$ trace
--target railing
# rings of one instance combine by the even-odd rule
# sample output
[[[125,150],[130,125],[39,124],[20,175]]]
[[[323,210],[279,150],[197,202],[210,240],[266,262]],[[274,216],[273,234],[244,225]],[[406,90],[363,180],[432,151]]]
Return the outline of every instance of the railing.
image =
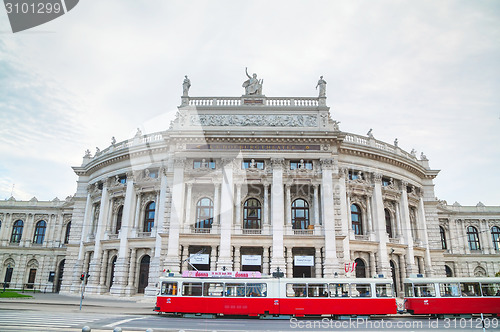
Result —
[[[163,140],[163,135],[160,133],[154,133],[150,134],[137,136],[128,140],[127,140],[113,144],[105,149],[95,154],[93,158],[101,156],[111,152],[123,149],[127,149],[133,146],[149,143],[155,142]]]
[[[258,235],[262,234],[262,230],[260,229],[243,229],[243,234],[248,235]]]
[[[371,146],[376,148],[380,150],[386,151],[390,153],[397,154],[401,155],[409,159],[418,160],[416,156],[396,147],[396,146],[388,144],[384,142],[376,140],[372,138],[367,137],[350,133],[345,136],[344,142],[349,143],[360,145]]]
[[[225,106],[239,106],[247,104],[280,107],[317,107],[319,104],[319,98],[313,97],[296,97],[292,98],[286,97],[276,97],[245,96],[241,97],[189,97],[188,106],[212,106],[216,107]],[[250,101],[256,101],[254,102],[248,102]]]
[[[211,228],[191,228],[191,233],[196,234],[210,234],[211,232]]]
[[[314,230],[312,229],[305,229],[307,230],[299,229],[293,229],[293,234],[296,235],[304,235],[302,236],[312,235],[314,234]]]
[[[369,239],[369,235],[355,235],[355,239],[357,240],[364,241],[368,241]]]
[[[146,237],[150,237],[151,236],[151,232],[138,232],[137,235],[137,237],[142,238]]]

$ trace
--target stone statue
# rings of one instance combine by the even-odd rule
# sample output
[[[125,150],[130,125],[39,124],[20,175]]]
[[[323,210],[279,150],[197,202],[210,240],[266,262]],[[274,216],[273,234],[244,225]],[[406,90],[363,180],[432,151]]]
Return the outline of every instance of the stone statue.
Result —
[[[189,90],[191,85],[191,83],[187,75],[185,75],[185,78],[183,82],[183,97],[187,97],[188,95]]]
[[[249,79],[245,81],[242,86],[245,88],[245,94],[248,95],[262,95],[262,88],[263,80],[259,80],[257,77],[257,74],[253,73],[252,77],[248,74],[247,67],[245,70],[248,78]]]
[[[398,147],[398,141],[397,137],[394,141],[394,146],[397,147]]]
[[[139,129],[141,128],[137,128],[137,133],[136,131],[135,137],[141,137],[142,135],[142,131]]]
[[[416,158],[416,154],[417,152],[413,147],[410,153],[413,158]]]
[[[323,76],[320,76],[320,80],[319,78],[316,88],[317,90],[319,86],[319,97],[326,97],[326,85],[327,83],[324,79],[323,81]]]
[[[371,127],[367,134],[368,137],[370,138],[374,138],[373,134],[372,133],[372,129]]]
[[[87,158],[91,158],[91,152],[88,148],[85,152],[85,153],[84,157]]]
[[[421,154],[420,159],[426,161],[428,160],[426,156],[422,151]]]
[[[111,140],[111,144],[114,146],[116,144],[116,140],[114,136],[113,136]]]

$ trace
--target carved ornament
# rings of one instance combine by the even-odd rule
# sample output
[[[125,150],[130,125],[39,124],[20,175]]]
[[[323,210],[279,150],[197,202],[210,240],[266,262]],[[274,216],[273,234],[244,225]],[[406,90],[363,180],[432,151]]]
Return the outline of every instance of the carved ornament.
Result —
[[[199,115],[191,115],[190,120],[190,124],[194,126],[247,126],[270,127],[318,127],[318,120],[316,115],[215,115],[201,114]]]

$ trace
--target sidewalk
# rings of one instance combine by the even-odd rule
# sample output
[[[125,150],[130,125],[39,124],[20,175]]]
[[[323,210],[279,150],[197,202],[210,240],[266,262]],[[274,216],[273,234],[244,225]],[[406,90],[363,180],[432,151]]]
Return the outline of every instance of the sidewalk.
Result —
[[[139,295],[131,297],[116,297],[108,295],[86,295],[82,303],[82,308],[81,312],[96,313],[115,313],[136,315],[155,314],[153,310],[155,305],[155,297],[150,298]],[[63,295],[55,293],[24,293],[33,296],[32,298],[12,298],[0,299],[0,309],[21,309],[46,310],[51,308],[55,310],[80,311],[80,295]]]

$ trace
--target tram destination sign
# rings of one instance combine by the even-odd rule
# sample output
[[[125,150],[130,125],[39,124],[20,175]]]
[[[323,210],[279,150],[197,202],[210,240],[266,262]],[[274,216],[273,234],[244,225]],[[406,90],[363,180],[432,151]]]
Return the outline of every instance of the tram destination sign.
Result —
[[[305,144],[237,144],[211,143],[209,144],[187,144],[186,147],[187,150],[251,150],[274,151],[320,151],[320,145],[316,144],[309,145]]]
[[[198,277],[219,278],[261,278],[261,272],[255,271],[183,271],[182,277]]]

